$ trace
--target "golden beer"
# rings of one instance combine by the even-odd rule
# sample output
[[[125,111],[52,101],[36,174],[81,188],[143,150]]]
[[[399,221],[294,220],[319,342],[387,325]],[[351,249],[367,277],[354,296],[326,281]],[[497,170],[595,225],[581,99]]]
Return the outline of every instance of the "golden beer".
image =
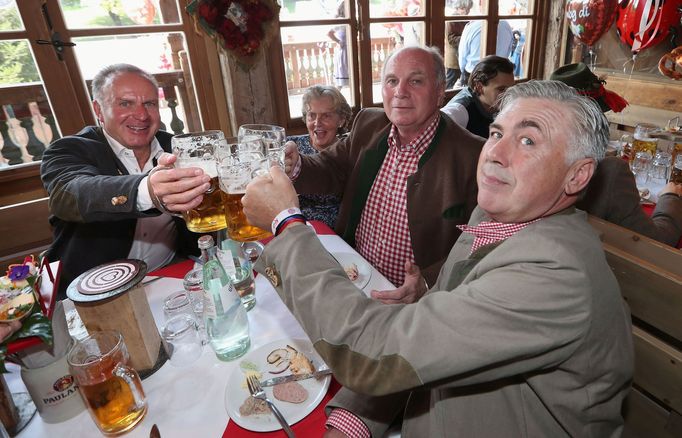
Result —
[[[112,375],[108,380],[91,385],[80,385],[80,390],[86,405],[99,428],[105,434],[110,433],[114,434],[124,432],[133,427],[146,414],[146,405],[138,410],[130,387],[119,377]]]
[[[272,233],[251,225],[248,221],[244,213],[241,200],[245,193],[230,193],[220,190],[225,211],[225,218],[227,225],[228,236],[235,241],[250,241],[259,240],[270,236]]]
[[[673,182],[678,184],[682,184],[682,167],[678,167],[677,166],[673,167],[672,172],[670,178],[670,182]]]
[[[630,157],[631,163],[638,152],[645,151],[650,153],[652,157],[656,155],[658,141],[655,139],[639,139],[635,138],[632,145],[632,149]]]
[[[92,332],[88,337],[79,341],[72,347],[67,356],[70,371],[78,384],[81,395],[95,423],[104,435],[116,435],[131,429],[142,420],[147,411],[147,403],[140,379],[136,371],[128,366],[129,355],[121,334],[115,331]]]
[[[203,195],[203,199],[200,205],[194,209],[182,213],[188,229],[193,232],[200,233],[210,232],[220,230],[226,228],[225,214],[219,186],[219,181],[217,176],[213,176],[210,181],[210,189]]]

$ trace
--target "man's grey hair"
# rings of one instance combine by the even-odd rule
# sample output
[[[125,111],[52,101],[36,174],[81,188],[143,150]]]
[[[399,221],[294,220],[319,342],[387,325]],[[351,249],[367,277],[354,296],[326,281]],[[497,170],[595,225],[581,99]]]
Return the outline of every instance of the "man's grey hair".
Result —
[[[451,0],[447,3],[450,8],[455,9],[462,9],[466,10],[468,15],[469,11],[473,8],[473,0]]]
[[[391,59],[404,51],[420,50],[429,54],[432,58],[434,71],[437,85],[444,88],[446,81],[444,61],[442,55],[437,47],[427,46],[407,46],[396,50],[389,54],[387,58],[385,59],[382,70],[382,81],[385,76],[386,67]]]
[[[92,99],[102,104],[106,94],[106,90],[117,76],[124,73],[130,73],[135,74],[147,80],[156,88],[158,88],[158,83],[152,74],[150,74],[138,67],[130,64],[122,63],[118,63],[103,68],[96,74],[92,81]]]
[[[597,104],[593,99],[579,95],[576,90],[561,82],[548,80],[532,80],[527,82],[515,85],[506,90],[500,98],[499,107],[501,113],[518,99],[523,98],[533,98],[554,100],[572,109],[572,123],[567,134],[569,141],[568,148],[566,152],[566,160],[569,165],[583,158],[592,158],[599,162],[604,156],[609,139],[609,126],[608,121]]]

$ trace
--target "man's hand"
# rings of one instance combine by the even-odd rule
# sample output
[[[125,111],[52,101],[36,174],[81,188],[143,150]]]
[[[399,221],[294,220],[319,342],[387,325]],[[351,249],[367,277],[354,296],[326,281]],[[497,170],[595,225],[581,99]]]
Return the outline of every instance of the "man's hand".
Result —
[[[296,165],[300,159],[300,157],[296,143],[292,141],[288,141],[285,145],[285,151],[284,168],[287,176],[290,178],[292,177],[292,173]]]
[[[667,193],[671,193],[676,194],[680,196],[682,196],[682,184],[675,183],[673,182],[668,182],[664,187],[659,194],[659,196]]]
[[[158,165],[150,173],[148,179],[150,194],[154,201],[155,197],[167,211],[180,212],[190,210],[198,206],[203,199],[203,195],[210,187],[210,176],[205,174],[202,169],[194,167],[190,168],[171,168],[176,159],[175,155],[165,153],[159,157]]]
[[[4,322],[0,323],[0,343],[3,342],[15,332],[20,329],[22,325],[19,320],[12,320],[14,321]]]
[[[382,291],[372,290],[371,297],[380,301],[385,304],[409,303],[413,303],[419,300],[427,290],[426,284],[424,279],[421,275],[420,270],[418,266],[408,261],[405,265],[405,270],[406,274],[404,282],[402,286],[394,290],[390,290]]]
[[[299,206],[297,193],[287,175],[278,166],[273,166],[270,170],[270,176],[261,176],[253,179],[248,185],[242,201],[245,213],[249,222],[253,225],[266,230],[270,230],[273,219],[282,211],[288,208]]]

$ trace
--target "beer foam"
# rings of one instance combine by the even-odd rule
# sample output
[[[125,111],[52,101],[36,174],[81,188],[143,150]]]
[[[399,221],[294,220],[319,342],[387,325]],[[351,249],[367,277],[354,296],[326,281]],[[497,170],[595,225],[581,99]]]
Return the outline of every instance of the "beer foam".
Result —
[[[212,160],[178,160],[178,162],[182,168],[196,167],[201,168],[204,172],[206,174],[213,178],[218,176],[218,171],[217,166],[215,161],[211,159]]]

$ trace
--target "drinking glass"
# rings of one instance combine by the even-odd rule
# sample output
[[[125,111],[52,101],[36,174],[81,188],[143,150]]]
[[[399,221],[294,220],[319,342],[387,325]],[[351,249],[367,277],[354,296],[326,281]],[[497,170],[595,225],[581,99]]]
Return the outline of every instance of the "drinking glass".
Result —
[[[252,265],[249,259],[244,252],[241,243],[223,236],[219,238],[218,257],[235,288],[243,304],[247,311],[252,309],[256,305],[255,286],[255,282],[252,269]]]
[[[201,356],[202,350],[202,342],[194,316],[184,313],[180,313],[173,316],[167,320],[162,329],[162,336],[165,342],[165,346],[171,365],[182,367],[190,364],[194,362]]]
[[[205,233],[220,230],[226,227],[224,209],[220,193],[216,165],[216,154],[218,149],[226,147],[227,142],[222,132],[217,130],[177,135],[172,138],[171,143],[173,153],[177,158],[174,166],[178,168],[198,167],[211,177],[210,186],[204,195],[201,204],[197,207],[182,214],[189,230],[198,233]]]
[[[667,182],[671,167],[672,162],[672,158],[671,154],[667,152],[663,152],[659,151],[656,154],[652,162],[649,172],[649,176],[652,182],[658,185],[665,185]]]
[[[635,176],[637,186],[641,188],[646,183],[648,179],[649,171],[652,161],[653,157],[649,152],[645,151],[640,151],[635,154],[635,157],[631,165],[631,169]]]
[[[116,435],[131,429],[142,420],[147,410],[147,403],[140,379],[136,371],[129,366],[129,355],[121,333],[115,331],[93,332],[84,339],[76,342],[67,355],[67,360],[72,375],[78,384],[81,395],[95,423],[104,435]]]
[[[272,161],[268,158],[264,158],[262,154],[255,152],[238,152],[222,158],[218,166],[218,173],[220,181],[220,190],[225,208],[225,214],[228,234],[231,239],[242,242],[262,239],[271,235],[270,231],[263,230],[250,224],[244,214],[241,200],[245,193],[246,187],[251,180],[257,176],[267,174]]]
[[[627,159],[631,162],[634,157],[632,151],[632,147],[634,140],[633,136],[630,134],[625,134],[620,137],[620,156]]]
[[[682,184],[682,153],[676,156],[673,166],[671,174],[670,181],[678,184]]]
[[[239,126],[238,135],[238,140],[240,144],[246,141],[256,141],[260,143],[260,151],[264,157],[268,157],[273,161],[284,163],[284,146],[286,142],[286,134],[284,128],[276,125],[258,124],[248,124]]]
[[[185,314],[194,318],[194,309],[189,296],[185,291],[179,291],[171,294],[164,299],[163,310],[166,320],[180,314]]]
[[[653,134],[661,130],[658,127],[652,124],[644,123],[640,123],[635,127],[634,140],[632,146],[632,155],[635,156],[639,152],[644,151],[649,153],[652,157],[656,154],[659,139],[653,136]],[[631,155],[631,161],[634,159]]]

